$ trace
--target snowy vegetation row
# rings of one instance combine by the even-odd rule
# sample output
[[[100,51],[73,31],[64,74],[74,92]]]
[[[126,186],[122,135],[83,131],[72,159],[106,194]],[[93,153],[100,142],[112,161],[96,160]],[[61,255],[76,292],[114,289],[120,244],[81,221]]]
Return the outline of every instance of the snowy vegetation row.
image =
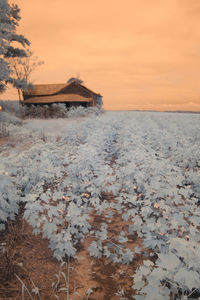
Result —
[[[147,114],[141,123],[141,115],[137,115],[137,121],[127,122],[123,128],[123,134],[120,134],[119,145],[120,149],[117,161],[119,171],[118,175],[122,190],[118,198],[125,208],[122,218],[133,220],[128,231],[136,231],[138,236],[143,239],[143,246],[150,250],[150,256],[154,259],[144,261],[144,265],[139,268],[135,274],[133,287],[140,292],[141,296],[135,297],[135,299],[170,299],[171,294],[185,293],[189,295],[194,287],[199,288],[200,270],[198,262],[200,257],[199,208],[200,187],[199,180],[199,148],[200,144],[199,135],[199,116],[187,115],[181,115]],[[120,180],[120,173],[125,175]]]
[[[170,299],[176,295],[183,299],[192,294],[192,289],[199,289],[200,275],[199,216],[200,212],[199,203],[200,190],[199,175],[200,168],[199,163],[200,130],[199,115],[185,114],[150,113],[130,112],[108,112],[101,115],[84,119],[80,122],[69,124],[66,132],[60,140],[50,139],[44,141],[38,140],[36,145],[23,152],[17,157],[11,155],[1,161],[1,179],[0,190],[3,201],[0,208],[0,217],[3,226],[6,221],[7,217],[13,218],[18,209],[17,203],[22,200],[25,204],[25,210],[24,217],[33,227],[36,234],[40,232],[49,239],[51,248],[58,259],[66,256],[75,257],[80,244],[84,242],[86,235],[92,239],[88,250],[91,256],[98,258],[104,256],[113,261],[128,264],[133,262],[139,255],[143,255],[144,260],[142,265],[135,271],[133,282],[133,288],[137,293],[136,299]],[[122,230],[111,239],[109,227],[116,218],[121,218],[124,225]],[[93,216],[104,216],[99,228],[93,228],[91,220]],[[141,246],[132,246],[136,240],[141,240]],[[112,193],[113,201],[104,196]]]

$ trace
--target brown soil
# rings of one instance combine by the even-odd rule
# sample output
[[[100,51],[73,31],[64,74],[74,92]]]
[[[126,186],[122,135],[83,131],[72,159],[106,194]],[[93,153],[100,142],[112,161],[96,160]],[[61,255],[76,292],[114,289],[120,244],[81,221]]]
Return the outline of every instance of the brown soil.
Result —
[[[0,137],[0,145],[7,142],[9,139],[9,137]]]

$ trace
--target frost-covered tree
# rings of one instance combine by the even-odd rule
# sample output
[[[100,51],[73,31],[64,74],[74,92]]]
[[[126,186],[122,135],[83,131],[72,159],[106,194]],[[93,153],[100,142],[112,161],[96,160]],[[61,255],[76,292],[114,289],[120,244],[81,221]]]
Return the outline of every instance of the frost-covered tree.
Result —
[[[13,57],[25,57],[26,55],[25,46],[30,45],[30,42],[22,35],[16,33],[17,26],[20,20],[20,10],[18,6],[14,4],[9,4],[7,0],[1,0],[0,3],[0,93],[4,92],[8,83],[12,84],[15,88],[26,88],[27,84],[25,80],[21,80],[14,78],[12,72],[12,68],[8,61],[8,58]],[[20,44],[24,48],[18,48],[15,44]]]
[[[26,56],[24,57],[10,57],[8,60],[9,63],[11,67],[13,76],[18,80],[23,82],[24,81],[28,83],[30,83],[30,76],[33,71],[38,67],[43,64],[45,63],[39,59],[37,56],[35,56],[33,52],[29,50],[26,51]],[[17,90],[20,102],[22,99],[22,88],[18,88],[17,86]]]

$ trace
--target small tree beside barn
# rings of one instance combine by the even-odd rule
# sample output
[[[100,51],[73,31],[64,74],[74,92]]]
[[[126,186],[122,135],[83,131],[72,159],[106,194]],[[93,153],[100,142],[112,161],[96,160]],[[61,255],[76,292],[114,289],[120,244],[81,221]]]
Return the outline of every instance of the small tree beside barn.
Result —
[[[80,79],[76,78],[71,78],[64,84],[36,84],[33,89],[28,89],[25,91],[23,91],[23,103],[27,105],[38,105],[58,103],[65,103],[67,107],[76,106],[81,106],[88,107],[97,106],[101,107],[103,103],[102,100],[102,96],[98,93],[92,91],[83,85],[83,83]]]

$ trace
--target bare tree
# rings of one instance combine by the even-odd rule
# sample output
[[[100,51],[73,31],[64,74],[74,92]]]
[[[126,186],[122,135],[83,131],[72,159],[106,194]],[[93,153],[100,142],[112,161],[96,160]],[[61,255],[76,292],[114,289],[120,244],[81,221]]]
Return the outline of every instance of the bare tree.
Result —
[[[39,58],[33,54],[33,52],[29,50],[27,50],[26,54],[28,55],[25,57],[13,57],[9,58],[9,63],[12,69],[12,72],[14,76],[16,79],[24,81],[30,84],[30,76],[31,74],[37,67],[42,65],[43,63],[44,65],[44,61],[39,60]],[[18,96],[19,96],[19,100],[22,101],[22,88],[17,88]]]

